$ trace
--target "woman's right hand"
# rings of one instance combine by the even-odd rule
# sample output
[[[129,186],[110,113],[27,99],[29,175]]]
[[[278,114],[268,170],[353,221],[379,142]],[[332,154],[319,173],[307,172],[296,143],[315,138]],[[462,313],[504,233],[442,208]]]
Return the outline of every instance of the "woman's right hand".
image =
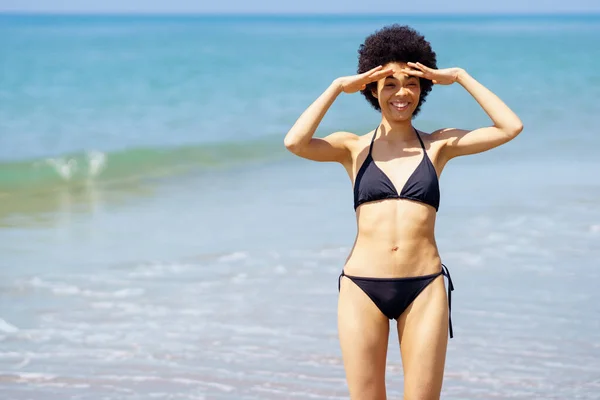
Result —
[[[335,82],[344,93],[354,93],[361,90],[364,90],[368,84],[392,75],[394,72],[393,68],[382,69],[382,66],[378,66],[364,73],[351,76],[341,77],[336,79]]]

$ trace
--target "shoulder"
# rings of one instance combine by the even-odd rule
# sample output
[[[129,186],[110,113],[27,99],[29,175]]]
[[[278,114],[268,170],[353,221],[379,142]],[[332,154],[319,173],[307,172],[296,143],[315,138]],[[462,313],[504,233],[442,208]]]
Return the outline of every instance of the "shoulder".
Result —
[[[341,142],[348,143],[359,140],[360,136],[357,135],[353,133],[345,131],[338,131],[332,133],[325,137],[328,141],[337,142]]]
[[[419,130],[418,132],[420,137],[424,142],[429,144],[433,146],[444,146],[448,139],[447,130],[453,128],[442,128],[429,133]]]
[[[444,143],[453,138],[456,138],[457,135],[463,134],[467,131],[461,129],[453,128],[443,128],[436,130],[431,133],[432,140],[438,142],[444,142]]]
[[[469,132],[466,130],[455,128],[442,128],[432,132],[429,136],[428,140],[433,144],[437,146],[441,149],[447,148],[453,144],[459,139]]]
[[[334,132],[323,138],[325,140],[331,145],[335,147],[348,149],[351,152],[361,143],[362,139],[365,135],[361,136],[351,132],[345,131],[338,131]]]

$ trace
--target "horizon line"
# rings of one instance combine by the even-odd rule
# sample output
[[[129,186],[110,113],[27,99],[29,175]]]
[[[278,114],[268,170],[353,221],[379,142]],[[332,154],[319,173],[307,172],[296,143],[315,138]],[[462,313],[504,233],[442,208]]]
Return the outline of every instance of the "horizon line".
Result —
[[[188,12],[184,11],[104,11],[100,12],[90,11],[30,11],[0,10],[0,15],[27,16],[191,16],[268,16],[281,16],[285,17],[304,16],[355,16],[378,17],[417,16],[431,17],[440,16],[555,16],[600,16],[600,10],[562,11],[524,12],[511,11],[499,12],[489,11],[485,12],[481,11],[474,12],[468,11],[459,12],[453,11],[431,13],[425,12],[386,13],[366,12],[282,12],[278,11],[274,12],[208,12],[192,11]]]

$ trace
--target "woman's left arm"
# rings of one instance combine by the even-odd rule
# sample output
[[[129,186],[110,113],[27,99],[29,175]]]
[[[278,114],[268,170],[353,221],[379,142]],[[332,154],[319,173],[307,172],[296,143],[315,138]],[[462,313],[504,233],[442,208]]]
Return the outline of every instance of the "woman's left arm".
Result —
[[[429,79],[438,84],[450,84],[456,82],[463,86],[474,98],[492,120],[493,126],[476,129],[471,131],[451,128],[444,129],[434,132],[433,136],[445,142],[442,152],[447,160],[459,156],[483,152],[501,145],[515,138],[523,129],[523,125],[519,117],[496,95],[468,74],[465,70],[458,68],[453,68],[437,70],[426,67],[419,63],[415,64],[409,63],[418,76]]]

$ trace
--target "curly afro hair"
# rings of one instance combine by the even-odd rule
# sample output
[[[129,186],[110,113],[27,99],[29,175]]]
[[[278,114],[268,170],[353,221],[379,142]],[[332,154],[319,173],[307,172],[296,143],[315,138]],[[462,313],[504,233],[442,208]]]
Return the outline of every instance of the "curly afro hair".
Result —
[[[358,73],[363,73],[378,66],[393,62],[419,62],[431,68],[437,68],[436,55],[428,41],[421,34],[409,27],[396,24],[387,26],[367,37],[359,49]],[[419,113],[421,107],[432,88],[433,84],[429,79],[420,78],[421,93],[419,102],[414,112],[413,117]],[[376,89],[378,83],[372,82],[361,92],[372,106],[377,110],[381,110],[378,99],[373,96],[372,91]]]

